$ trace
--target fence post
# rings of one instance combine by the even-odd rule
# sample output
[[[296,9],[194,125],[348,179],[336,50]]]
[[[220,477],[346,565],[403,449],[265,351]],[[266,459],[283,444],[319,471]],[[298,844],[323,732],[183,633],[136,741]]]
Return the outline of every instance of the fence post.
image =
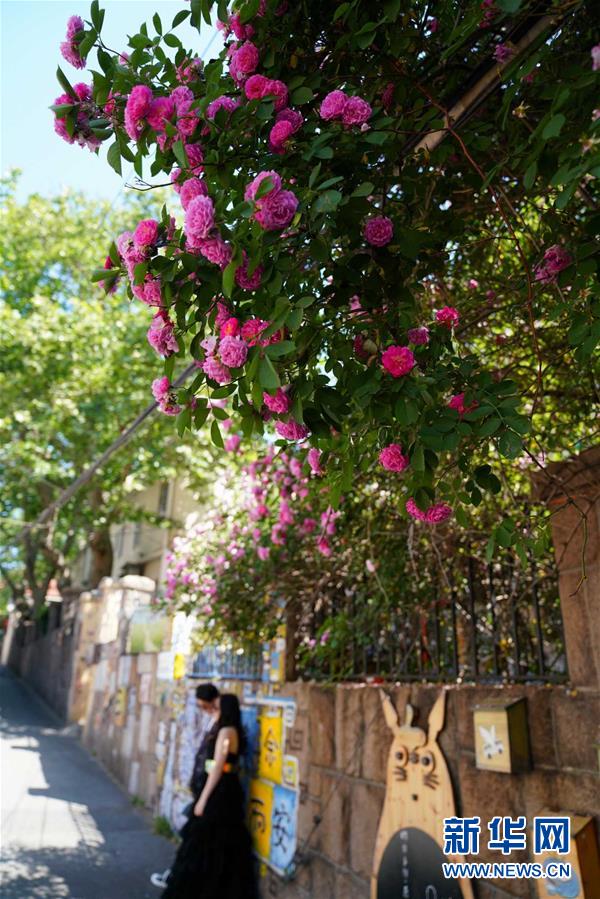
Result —
[[[596,689],[600,688],[600,447],[595,447],[568,461],[550,464],[546,473],[535,474],[534,481],[537,496],[546,503],[552,514],[552,536],[559,575],[559,589],[564,628],[566,652],[570,678],[575,686]]]

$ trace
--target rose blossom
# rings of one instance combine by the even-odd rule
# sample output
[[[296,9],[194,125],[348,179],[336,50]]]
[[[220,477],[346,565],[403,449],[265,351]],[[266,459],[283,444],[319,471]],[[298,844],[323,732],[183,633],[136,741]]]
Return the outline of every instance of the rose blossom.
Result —
[[[278,435],[285,439],[295,441],[302,440],[306,438],[310,433],[307,427],[293,420],[287,422],[277,421],[275,425],[275,429]]]
[[[238,336],[240,329],[239,320],[235,317],[229,317],[220,327],[220,337],[223,338],[227,336]]]
[[[436,321],[441,325],[450,329],[456,326],[459,322],[460,317],[458,312],[454,307],[446,306],[439,310],[437,310],[435,314]]]
[[[387,471],[402,472],[409,466],[409,458],[402,453],[402,447],[398,444],[392,443],[382,449],[379,454],[379,462]]]
[[[166,312],[162,309],[154,317],[147,333],[147,338],[149,343],[158,354],[167,357],[179,351],[179,346],[174,334],[174,326]]]
[[[387,216],[376,216],[367,220],[365,224],[363,234],[368,243],[377,247],[382,247],[390,243],[392,239],[394,230],[392,221]]]
[[[423,326],[407,330],[409,342],[416,346],[421,345],[425,345],[429,343],[429,329]]]
[[[341,118],[348,98],[344,92],[340,90],[334,90],[325,96],[321,104],[319,113],[321,118],[325,120],[332,120]]]
[[[285,414],[290,410],[291,404],[290,398],[280,386],[273,395],[263,391],[263,401],[266,407],[272,412],[276,414]]]
[[[169,397],[170,389],[170,382],[167,376],[152,381],[152,392],[155,399],[159,404],[164,402]]]
[[[414,355],[411,350],[407,347],[392,345],[385,350],[382,355],[382,364],[386,371],[396,378],[408,374],[416,364]]]
[[[220,340],[218,353],[222,362],[229,368],[239,368],[244,365],[248,354],[248,346],[242,339],[232,336],[227,336]]]
[[[464,415],[478,407],[478,403],[476,400],[467,407],[464,402],[465,394],[464,392],[452,396],[448,403],[448,408],[456,411],[461,419]]]
[[[264,230],[280,230],[288,226],[294,217],[298,206],[298,199],[292,191],[286,190],[280,190],[274,194],[271,191],[265,198],[261,199],[260,208],[254,215],[254,217]]]
[[[277,172],[271,170],[260,172],[245,189],[244,198],[247,202],[256,202],[258,206],[263,203],[267,197],[280,191],[282,187],[281,179]],[[272,186],[269,189],[260,199],[256,200],[256,194],[263,181],[269,177]]]
[[[285,146],[294,132],[293,125],[288,121],[283,120],[275,124],[272,128],[269,135],[269,145],[271,150],[276,153],[281,154],[285,153]]]
[[[150,108],[153,98],[152,90],[146,85],[141,84],[133,87],[126,102],[124,117],[125,128],[128,135],[132,140],[137,141],[144,128],[145,122],[145,118]]]
[[[318,475],[322,475],[325,473],[320,463],[322,451],[313,447],[308,451],[307,460],[313,474]]]
[[[591,50],[592,64],[592,70],[596,71],[600,70],[600,44],[596,44]]]
[[[136,227],[133,238],[135,245],[140,248],[145,248],[149,246],[155,245],[158,239],[159,223],[155,219],[141,220]]]
[[[257,345],[264,347],[272,343],[280,342],[281,337],[279,332],[266,338],[261,338],[260,335],[270,326],[271,322],[257,318],[247,320],[243,325],[241,331],[241,335],[250,347]]]
[[[257,555],[261,561],[266,561],[269,557],[270,551],[270,547],[259,546],[257,549]]]
[[[250,276],[248,273],[247,253],[244,250],[243,257],[243,264],[237,268],[235,274],[235,280],[239,287],[245,290],[255,290],[259,288],[262,280],[263,266],[257,266]]]
[[[259,59],[259,52],[257,47],[250,41],[246,41],[236,50],[233,53],[230,60],[230,75],[238,84],[243,83],[250,74],[254,72],[258,65]]]
[[[66,125],[66,118],[55,114],[54,129],[59,136],[69,144],[77,143],[80,147],[86,147],[93,152],[100,146],[101,141],[90,128],[90,119],[98,117],[99,113],[92,100],[92,88],[84,83],[77,83],[73,87],[76,98],[67,93],[59,96],[54,100],[54,105],[71,105],[76,107],[76,120],[73,134],[69,134]]]
[[[565,249],[559,245],[554,245],[545,251],[543,261],[535,268],[535,279],[546,285],[553,282],[561,271],[571,265],[573,259]]]
[[[195,177],[186,180],[181,187],[179,193],[181,204],[185,212],[192,200],[199,196],[208,196],[208,189],[205,182]]]
[[[444,503],[435,504],[429,507],[426,511],[421,511],[413,499],[409,499],[406,504],[406,509],[410,516],[417,520],[432,524],[442,523],[452,515],[452,508],[448,505]]]
[[[68,20],[67,25],[66,40],[60,44],[60,51],[63,58],[77,69],[83,69],[86,64],[86,59],[82,57],[79,51],[79,37],[82,36],[85,28],[83,20],[78,15],[73,15]]]
[[[184,230],[186,235],[193,245],[199,245],[199,242],[207,238],[214,227],[214,205],[210,197],[202,195],[198,195],[191,200],[187,206],[184,225]]]
[[[342,121],[344,125],[348,126],[365,124],[372,114],[372,108],[366,101],[359,97],[350,97],[345,104],[342,115]]]
[[[240,100],[223,95],[215,99],[207,106],[205,115],[208,120],[213,121],[220,110],[224,108],[229,115],[240,106]]]
[[[511,47],[503,43],[500,43],[496,45],[494,52],[494,57],[498,63],[502,64],[506,63],[514,56],[515,50]]]
[[[231,373],[228,368],[213,356],[208,355],[202,364],[202,369],[209,378],[221,385],[229,384],[232,380]]]
[[[222,237],[218,234],[204,240],[199,241],[197,245],[193,244],[192,248],[197,250],[209,261],[217,265],[223,270],[229,263],[233,254],[232,246],[224,241]]]

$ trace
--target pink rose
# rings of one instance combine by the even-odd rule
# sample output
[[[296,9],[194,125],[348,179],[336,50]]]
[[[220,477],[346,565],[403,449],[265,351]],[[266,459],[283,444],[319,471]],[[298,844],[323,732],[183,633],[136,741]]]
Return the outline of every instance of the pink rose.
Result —
[[[439,310],[437,310],[435,316],[438,323],[449,329],[451,329],[456,326],[459,322],[460,317],[458,312],[454,307],[446,306]]]
[[[411,350],[407,347],[392,345],[385,350],[382,355],[382,364],[385,370],[395,378],[403,376],[409,373],[416,364],[414,355]]]
[[[186,180],[181,187],[179,193],[181,204],[185,212],[192,200],[199,196],[208,196],[208,189],[205,182],[195,177]]]
[[[293,192],[286,190],[281,190],[276,193],[269,193],[261,202],[260,210],[256,212],[254,217],[264,230],[281,230],[288,226],[294,217],[298,206],[298,200]]]
[[[159,223],[155,220],[149,219],[140,221],[137,226],[134,233],[133,239],[136,246],[142,248],[155,245],[158,239],[159,227]]]
[[[210,197],[202,195],[198,195],[191,200],[186,210],[184,229],[186,235],[195,246],[202,240],[207,238],[214,227],[214,206]]]
[[[227,336],[220,340],[218,353],[222,362],[229,368],[239,368],[244,365],[248,354],[248,345],[241,339],[234,336]]]
[[[372,108],[366,101],[359,97],[350,97],[345,104],[342,115],[342,121],[345,126],[361,125],[368,121],[372,113]]]
[[[287,440],[296,441],[305,439],[310,433],[307,427],[291,419],[289,422],[277,421],[275,425],[275,430],[279,436]]]
[[[398,444],[392,443],[381,450],[379,454],[379,461],[382,466],[389,471],[400,472],[404,471],[409,466],[409,458],[402,453],[402,447]]]
[[[277,388],[276,393],[272,395],[266,392],[263,393],[263,401],[266,407],[272,412],[276,414],[284,414],[290,411],[291,405],[290,399],[286,392],[281,388]]]
[[[326,95],[321,104],[320,109],[320,117],[325,120],[330,120],[339,119],[342,117],[347,100],[347,96],[342,90],[335,90]]]
[[[426,345],[429,341],[429,329],[423,326],[408,330],[408,341],[414,345]]]
[[[368,243],[377,247],[382,247],[390,243],[392,239],[394,230],[392,221],[387,216],[376,216],[368,219],[365,224],[363,234]]]

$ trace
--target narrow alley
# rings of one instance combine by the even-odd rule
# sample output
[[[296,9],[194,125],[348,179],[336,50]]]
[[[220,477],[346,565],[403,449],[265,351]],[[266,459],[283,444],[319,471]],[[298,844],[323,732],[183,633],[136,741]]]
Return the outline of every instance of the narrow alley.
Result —
[[[70,728],[63,728],[22,682],[5,670],[0,673],[2,754],[1,758],[2,866],[1,894],[4,899],[140,899],[160,896],[160,891],[149,883],[150,872],[167,868],[174,851],[173,845],[152,833],[150,822],[133,807],[128,796],[121,791],[79,744]]]

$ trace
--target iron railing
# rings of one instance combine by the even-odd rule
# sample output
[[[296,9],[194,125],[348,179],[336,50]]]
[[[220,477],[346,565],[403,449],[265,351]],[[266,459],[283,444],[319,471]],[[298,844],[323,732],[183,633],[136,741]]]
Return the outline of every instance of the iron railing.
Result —
[[[343,680],[378,678],[397,681],[429,680],[451,682],[471,681],[497,683],[511,681],[562,682],[568,678],[556,569],[551,564],[540,568],[532,561],[525,568],[513,559],[486,563],[470,556],[448,565],[449,574],[416,591],[407,583],[401,603],[396,604],[353,594],[315,603],[312,611],[303,610],[304,646],[318,643],[328,622],[333,622],[333,647],[326,653],[301,651],[299,655],[299,674],[306,678]],[[343,619],[343,629],[336,628],[334,623]]]

